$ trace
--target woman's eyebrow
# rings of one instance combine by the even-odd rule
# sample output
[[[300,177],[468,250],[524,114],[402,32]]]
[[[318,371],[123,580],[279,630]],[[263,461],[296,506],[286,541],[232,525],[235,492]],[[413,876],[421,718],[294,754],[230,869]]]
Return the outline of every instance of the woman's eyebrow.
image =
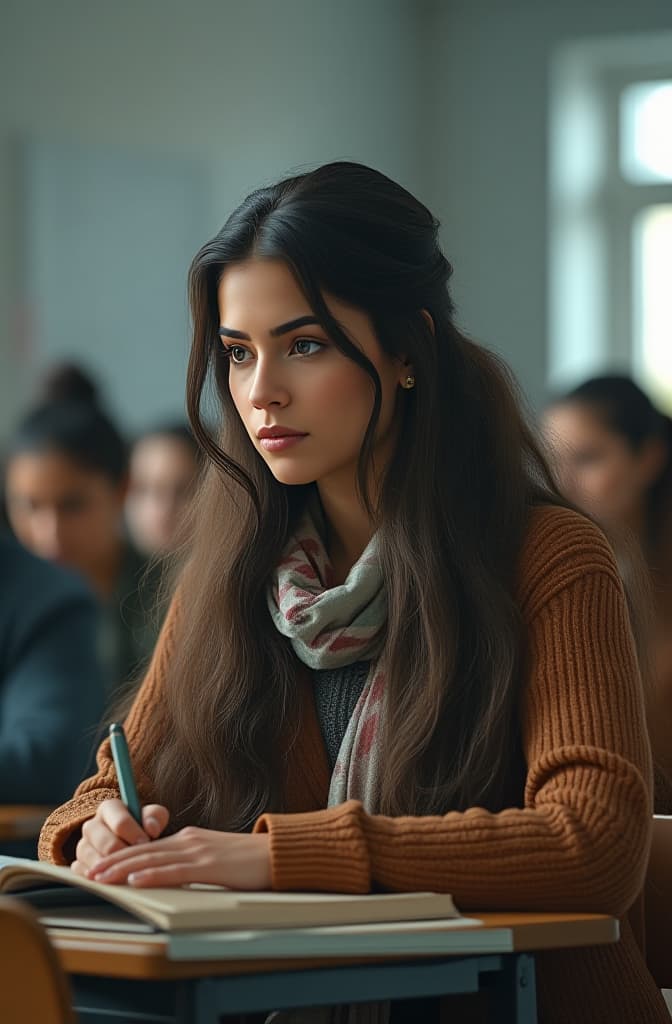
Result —
[[[268,333],[273,337],[278,337],[291,331],[310,324],[319,325],[319,321],[312,315],[305,315],[273,328]],[[237,340],[251,340],[249,335],[244,332],[238,331],[221,325],[218,330],[219,336],[226,337]]]

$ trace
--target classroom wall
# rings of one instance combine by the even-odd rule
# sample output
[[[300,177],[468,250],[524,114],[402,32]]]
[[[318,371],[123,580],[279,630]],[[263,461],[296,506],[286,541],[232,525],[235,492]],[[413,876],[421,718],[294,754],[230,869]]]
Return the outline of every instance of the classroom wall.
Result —
[[[421,193],[425,167],[421,158],[422,122],[420,36],[424,5],[398,0],[342,0],[337,4],[315,0],[245,0],[245,4],[220,0],[116,0],[112,5],[96,0],[4,0],[0,36],[0,416],[0,439],[30,392],[36,357],[30,310],[25,308],[26,258],[21,220],[22,184],[19,163],[25,142],[55,142],[153,159],[188,162],[203,172],[202,242],[221,225],[230,209],[253,187],[305,165],[346,157],[372,163]],[[141,337],[136,344],[153,346],[157,355],[151,394],[181,410],[184,381],[165,377],[161,355],[166,337]],[[143,410],[125,394],[112,396],[114,405],[133,429],[143,424]],[[119,352],[97,350],[93,331],[91,366],[103,373]],[[151,250],[151,240],[138,236],[131,244]],[[170,345],[186,344],[186,338],[172,338]]]
[[[550,65],[558,46],[570,40],[633,33],[651,33],[672,28],[672,4],[667,0],[607,0],[554,2],[550,0],[438,0],[425,42],[426,62],[432,72],[428,90],[428,119],[431,126],[425,151],[430,176],[427,195],[443,222],[444,247],[455,268],[454,287],[462,323],[476,338],[505,353],[534,405],[543,400],[546,380],[548,323],[548,146],[547,123]]]
[[[191,0],[122,0],[105,6],[101,0],[4,0],[0,38],[0,441],[29,394],[36,363],[30,314],[25,302],[26,257],[21,220],[22,184],[18,159],[24,143],[54,141],[191,164],[204,176],[198,232],[211,233],[249,188],[293,169],[332,158],[354,158],[376,165],[416,191],[442,217],[444,246],[455,267],[454,286],[461,322],[471,334],[501,351],[512,364],[533,404],[541,401],[545,392],[548,325],[548,254],[547,121],[550,66],[558,47],[569,40],[623,33],[643,33],[672,28],[670,0],[601,0],[593,3],[528,0],[322,0]],[[143,338],[137,343],[156,347],[154,393],[180,410],[183,382],[162,365],[162,340]],[[134,398],[121,395],[119,409],[132,427],[140,426],[144,415]],[[95,363],[104,368],[118,353],[97,351]],[[187,346],[182,326],[169,344]]]

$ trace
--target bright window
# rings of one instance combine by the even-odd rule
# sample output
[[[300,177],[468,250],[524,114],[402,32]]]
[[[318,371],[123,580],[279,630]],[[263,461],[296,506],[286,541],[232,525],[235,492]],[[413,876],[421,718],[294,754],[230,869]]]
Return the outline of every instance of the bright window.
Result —
[[[672,81],[658,81],[632,84],[624,89],[621,95],[620,112],[620,157],[622,173],[626,179],[636,184],[644,184],[672,181]]]
[[[633,304],[634,362],[639,375],[660,403],[668,409],[672,409],[672,203],[647,206],[635,219],[633,225],[633,240],[634,300]]]
[[[654,36],[620,37],[571,42],[560,47],[553,61],[551,79],[549,217],[549,389],[556,392],[575,386],[587,377],[613,370],[631,372],[663,409],[672,414],[672,33],[662,32]]]

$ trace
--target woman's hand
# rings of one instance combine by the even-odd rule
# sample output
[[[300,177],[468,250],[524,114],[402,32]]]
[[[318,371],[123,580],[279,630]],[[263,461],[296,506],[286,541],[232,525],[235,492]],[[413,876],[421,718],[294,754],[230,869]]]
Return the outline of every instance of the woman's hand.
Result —
[[[82,835],[76,847],[75,859],[71,865],[72,870],[79,874],[87,874],[101,859],[113,853],[135,847],[139,844],[145,844],[161,835],[169,820],[169,811],[161,805],[147,805],[142,809],[143,828],[136,822],[120,799],[110,799],[102,802],[98,807],[95,815],[82,825]]]
[[[209,883],[244,890],[262,890],[271,888],[270,838],[268,834],[227,833],[190,826],[170,836],[140,845],[125,845],[96,860],[86,872],[87,877],[106,883],[127,883],[136,887],[179,886],[191,883]]]

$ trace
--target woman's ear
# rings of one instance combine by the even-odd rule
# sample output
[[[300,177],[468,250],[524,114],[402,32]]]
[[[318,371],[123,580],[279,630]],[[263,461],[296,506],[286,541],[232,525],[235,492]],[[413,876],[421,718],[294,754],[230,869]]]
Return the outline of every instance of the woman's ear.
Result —
[[[404,356],[400,356],[400,376],[399,380],[400,386],[406,390],[410,390],[415,387],[416,381],[413,367],[411,362]],[[429,311],[421,308],[420,313],[433,335],[435,334],[435,328],[434,321]]]
[[[425,309],[421,309],[420,311],[423,318],[426,322],[430,330],[433,335],[435,334],[435,326],[434,321],[429,311]]]

